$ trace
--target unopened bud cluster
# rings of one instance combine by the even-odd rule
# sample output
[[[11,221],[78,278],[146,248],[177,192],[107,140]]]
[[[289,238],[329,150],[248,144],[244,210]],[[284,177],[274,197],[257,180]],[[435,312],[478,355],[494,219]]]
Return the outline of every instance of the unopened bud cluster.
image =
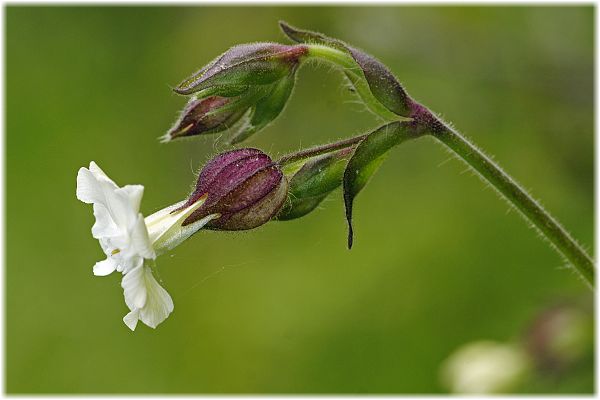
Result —
[[[304,45],[285,45],[273,43],[256,43],[235,46],[177,86],[174,90],[179,94],[192,96],[189,102],[174,125],[163,138],[164,142],[178,138],[225,131],[240,122],[240,126],[231,141],[240,142],[273,121],[282,111],[292,91],[295,81],[295,73],[302,57],[306,55],[308,48]]]

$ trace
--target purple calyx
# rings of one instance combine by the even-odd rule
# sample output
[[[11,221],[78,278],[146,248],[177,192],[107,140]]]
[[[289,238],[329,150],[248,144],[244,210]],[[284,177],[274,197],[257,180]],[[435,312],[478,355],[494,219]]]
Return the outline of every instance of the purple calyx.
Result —
[[[220,154],[208,162],[200,172],[195,189],[185,204],[181,206],[178,210],[188,207],[205,195],[207,196],[205,203],[201,206],[183,222],[184,226],[192,223],[211,214],[220,214],[219,224],[223,224],[236,213],[258,204],[263,199],[278,188],[284,178],[283,174],[269,156],[257,149],[247,148],[234,150]]]

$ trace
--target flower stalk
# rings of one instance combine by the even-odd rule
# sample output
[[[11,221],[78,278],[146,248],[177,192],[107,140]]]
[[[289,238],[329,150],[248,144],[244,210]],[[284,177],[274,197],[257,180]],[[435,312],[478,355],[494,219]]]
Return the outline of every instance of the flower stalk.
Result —
[[[369,135],[365,134],[325,145],[316,146],[312,148],[289,154],[280,158],[277,162],[279,165],[284,166],[299,161],[325,154],[335,151],[347,148],[350,148],[358,144]]]
[[[586,252],[552,215],[541,206],[537,201],[497,164],[488,157],[472,143],[458,132],[444,125],[445,129],[429,133],[434,137],[447,146],[457,154],[495,189],[505,197],[509,203],[520,211],[552,245],[558,252],[562,254],[588,284],[593,287],[595,278],[595,272],[594,261]]]
[[[373,113],[387,121],[406,121],[408,116],[410,123],[405,126],[414,137],[426,135],[432,136],[448,147],[490,184],[536,228],[579,274],[587,284],[593,287],[595,279],[595,268],[593,259],[574,239],[551,214],[542,207],[535,199],[498,165],[461,134],[444,123],[428,109],[411,98],[387,68],[377,60],[337,39],[330,38],[319,33],[302,30],[280,22],[283,31],[292,41],[306,44],[308,59],[313,58],[325,60],[341,68],[354,87],[364,103]],[[352,242],[352,234],[351,215],[349,215],[349,246]],[[351,202],[347,203],[347,213],[349,204],[351,212]]]

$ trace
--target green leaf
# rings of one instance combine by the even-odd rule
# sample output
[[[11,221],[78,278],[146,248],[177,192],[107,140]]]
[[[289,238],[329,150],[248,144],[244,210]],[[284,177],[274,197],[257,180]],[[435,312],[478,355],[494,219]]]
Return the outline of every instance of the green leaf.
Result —
[[[393,122],[379,128],[368,135],[357,147],[349,161],[345,170],[343,178],[343,193],[346,212],[346,217],[348,224],[348,248],[351,248],[353,243],[353,227],[352,222],[353,202],[358,193],[361,191],[381,165],[390,149],[408,139],[415,137],[412,133],[410,122]]]
[[[338,39],[330,38],[320,33],[300,29],[292,26],[280,20],[279,24],[284,34],[294,41],[302,43],[311,43],[325,45],[350,54],[362,72],[363,77],[367,82],[372,95],[384,106],[390,111],[398,115],[405,117],[410,117],[413,103],[408,95],[402,86],[389,69],[385,65],[375,58],[361,50],[355,48]],[[352,72],[345,70],[346,75],[353,83],[354,81]]]

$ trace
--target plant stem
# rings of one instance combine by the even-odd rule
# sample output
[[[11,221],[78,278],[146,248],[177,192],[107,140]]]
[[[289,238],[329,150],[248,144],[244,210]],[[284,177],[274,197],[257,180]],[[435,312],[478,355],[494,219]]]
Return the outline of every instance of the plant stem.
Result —
[[[318,146],[281,157],[276,163],[282,166],[297,161],[313,157],[334,151],[353,146],[359,143],[369,135],[365,134],[348,139],[328,144]]]
[[[546,237],[554,248],[565,257],[589,285],[593,287],[595,274],[594,261],[560,224],[513,179],[494,162],[461,134],[450,128],[438,119],[426,108],[416,102],[412,102],[411,106],[414,125],[416,132],[423,128],[420,132],[431,134],[455,152],[470,166],[474,169],[511,203],[515,207]],[[329,46],[317,44],[307,44],[309,57],[326,60],[341,67],[369,109],[376,114],[386,120],[397,120],[401,118],[392,113],[379,102],[372,94],[368,84],[360,67],[349,53]],[[281,160],[285,162],[302,158],[304,155],[321,154],[321,149],[327,149],[328,145],[285,157]]]
[[[513,179],[479,149],[459,133],[444,125],[444,128],[430,133],[460,156],[463,160],[483,177],[530,221],[571,264],[591,287],[593,287],[595,274],[594,261],[560,224]]]

